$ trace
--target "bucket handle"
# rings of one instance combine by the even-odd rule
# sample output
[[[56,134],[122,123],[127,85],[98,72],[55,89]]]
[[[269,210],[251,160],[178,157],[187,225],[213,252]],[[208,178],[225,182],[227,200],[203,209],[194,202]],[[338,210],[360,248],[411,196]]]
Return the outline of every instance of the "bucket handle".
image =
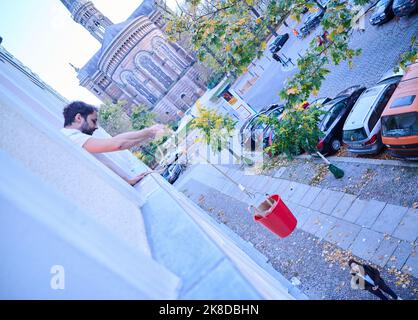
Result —
[[[249,205],[247,209],[248,211],[251,215],[255,215],[257,214],[258,216],[265,217],[265,214],[261,213],[254,205]],[[275,201],[270,201],[271,194],[265,193],[266,198],[267,196],[266,200],[270,206],[271,207],[273,207],[275,203]],[[251,211],[251,208],[253,208],[253,211]]]

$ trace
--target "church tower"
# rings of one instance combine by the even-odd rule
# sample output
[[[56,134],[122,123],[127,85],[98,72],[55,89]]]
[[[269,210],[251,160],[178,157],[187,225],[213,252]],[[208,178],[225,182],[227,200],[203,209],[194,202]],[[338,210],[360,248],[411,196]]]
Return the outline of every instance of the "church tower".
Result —
[[[95,7],[91,1],[83,0],[60,0],[64,5],[70,12],[74,21],[80,24],[85,28],[100,42],[102,42],[106,28],[114,24],[98,10]]]

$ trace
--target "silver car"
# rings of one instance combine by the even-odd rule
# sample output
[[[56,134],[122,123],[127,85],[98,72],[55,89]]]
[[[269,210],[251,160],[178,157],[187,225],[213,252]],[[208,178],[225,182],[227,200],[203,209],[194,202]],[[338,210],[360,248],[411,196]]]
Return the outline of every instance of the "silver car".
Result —
[[[400,71],[396,73],[391,72],[383,77],[376,85],[364,91],[353,107],[344,124],[343,131],[343,141],[348,147],[348,151],[357,154],[376,154],[380,152],[383,147],[381,135],[381,122],[380,117],[386,105],[396,88],[404,72]]]

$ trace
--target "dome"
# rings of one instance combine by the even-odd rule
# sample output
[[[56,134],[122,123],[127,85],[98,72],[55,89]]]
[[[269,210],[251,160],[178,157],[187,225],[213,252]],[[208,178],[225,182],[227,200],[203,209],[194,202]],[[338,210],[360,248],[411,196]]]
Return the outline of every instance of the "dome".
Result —
[[[138,8],[129,16],[128,20],[136,18],[140,16],[147,16],[152,12],[155,10],[155,0],[144,0]]]

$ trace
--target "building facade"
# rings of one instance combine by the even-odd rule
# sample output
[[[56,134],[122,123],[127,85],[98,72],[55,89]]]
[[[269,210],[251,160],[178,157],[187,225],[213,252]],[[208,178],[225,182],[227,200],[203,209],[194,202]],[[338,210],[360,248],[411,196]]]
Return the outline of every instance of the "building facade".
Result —
[[[96,39],[102,44],[101,49],[80,69],[76,68],[78,78],[81,86],[86,88],[102,101],[126,101],[128,106],[139,104],[147,105],[156,114],[159,121],[166,123],[172,120],[177,120],[183,112],[190,108],[199,97],[204,93],[205,87],[195,66],[196,60],[178,44],[168,41],[163,31],[164,23],[162,14],[158,9],[154,0],[144,0],[140,6],[122,23],[114,24],[95,7],[92,2],[85,0],[60,0],[70,12],[74,20],[85,28]]]

